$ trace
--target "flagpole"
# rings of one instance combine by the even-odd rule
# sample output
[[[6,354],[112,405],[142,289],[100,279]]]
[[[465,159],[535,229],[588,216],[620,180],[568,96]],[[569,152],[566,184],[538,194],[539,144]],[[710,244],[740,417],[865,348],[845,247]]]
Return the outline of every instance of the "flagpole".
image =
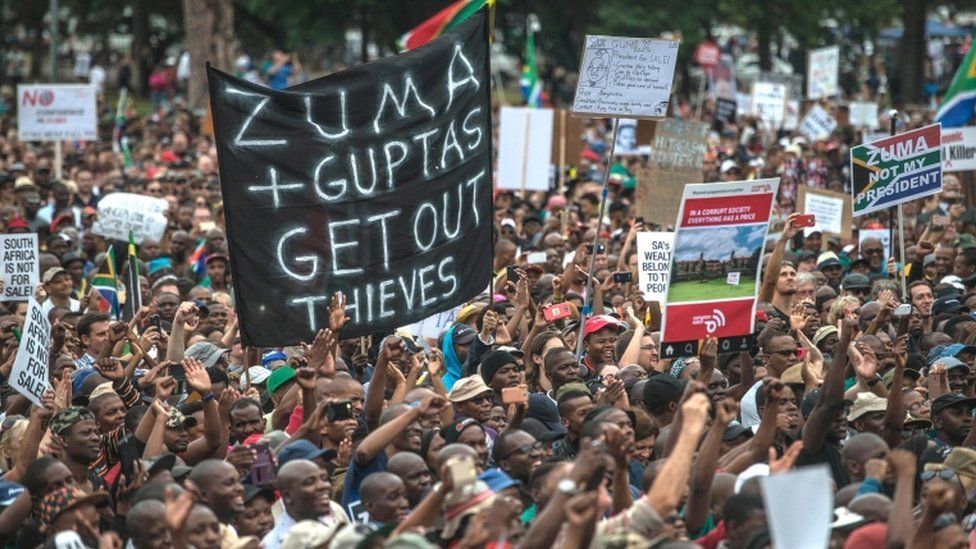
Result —
[[[559,112],[559,126],[560,130],[559,145],[559,160],[558,183],[560,191],[564,187],[565,181],[566,149],[567,140],[566,135],[567,113],[566,109],[561,109]]]
[[[903,299],[907,299],[908,295],[907,290],[907,284],[905,272],[905,248],[904,229],[903,225],[904,221],[902,204],[898,204],[889,208],[889,229],[890,233],[889,240],[892,246],[894,246],[895,240],[895,223],[894,218],[896,214],[898,220],[899,244],[899,259],[901,267],[898,274],[900,279],[902,295]],[[894,137],[897,133],[897,126],[898,110],[892,109],[888,112],[890,120],[890,135]]]
[[[580,325],[577,340],[576,358],[577,362],[581,361],[583,349],[583,333],[586,319],[592,308],[590,304],[593,291],[593,281],[595,270],[595,259],[598,251],[608,193],[609,175],[615,152],[615,144],[618,127],[619,119],[615,116],[612,120],[612,129],[609,137],[610,143],[610,150],[606,168],[603,175],[603,182],[597,227],[592,250],[584,295],[583,308],[580,319]]]

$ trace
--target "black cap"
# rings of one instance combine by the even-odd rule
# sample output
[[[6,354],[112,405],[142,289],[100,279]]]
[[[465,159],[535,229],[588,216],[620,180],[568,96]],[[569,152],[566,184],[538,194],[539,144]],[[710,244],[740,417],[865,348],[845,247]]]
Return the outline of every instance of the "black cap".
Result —
[[[844,277],[841,284],[842,289],[846,291],[856,289],[870,289],[870,281],[868,277],[859,273],[852,273]]]
[[[960,311],[967,310],[966,306],[962,303],[957,295],[950,295],[935,299],[931,308],[931,314],[934,316],[945,313],[955,313]]]
[[[646,408],[650,410],[657,409],[663,404],[678,401],[683,393],[684,389],[684,382],[669,374],[660,374],[649,378],[644,386],[643,395],[643,400]]]
[[[266,497],[270,502],[274,502],[274,492],[269,488],[263,488],[248,484],[244,484],[244,503],[250,503],[256,496],[262,495]]]
[[[80,254],[74,251],[65,253],[62,257],[61,262],[62,267],[66,268],[72,263],[78,261],[84,264],[87,260]]]
[[[521,429],[534,437],[537,441],[544,442],[551,442],[565,437],[565,432],[556,432],[551,430],[539,420],[532,418],[527,418],[522,421]]]
[[[960,393],[948,393],[939,397],[932,402],[931,409],[931,415],[934,416],[938,414],[942,411],[947,408],[958,406],[966,406],[971,410],[976,407],[976,398],[970,398]]]
[[[731,442],[746,434],[751,438],[753,434],[751,430],[743,425],[738,421],[731,421],[726,427],[721,438],[723,442]]]

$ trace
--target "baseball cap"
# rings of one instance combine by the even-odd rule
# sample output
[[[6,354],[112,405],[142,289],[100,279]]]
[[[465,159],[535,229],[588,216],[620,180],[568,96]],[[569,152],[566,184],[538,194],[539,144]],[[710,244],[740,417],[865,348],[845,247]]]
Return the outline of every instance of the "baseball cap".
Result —
[[[485,471],[478,476],[478,480],[483,481],[493,492],[498,493],[508,488],[522,484],[500,469],[496,468],[485,470]]]
[[[740,169],[739,165],[734,160],[730,159],[725,159],[720,166],[720,173],[724,174],[733,169]]]
[[[607,315],[596,315],[587,319],[584,326],[583,337],[584,339],[592,334],[608,327],[612,327],[621,332],[625,327],[621,321]]]
[[[842,266],[837,256],[834,252],[825,252],[821,253],[817,260],[817,269],[820,270],[830,267],[835,266]]]
[[[476,331],[470,326],[466,324],[456,324],[453,333],[453,342],[456,344],[467,344],[472,342],[477,336]]]
[[[518,358],[523,358],[525,354],[523,351],[513,346],[505,345],[497,347],[497,350],[506,352]]]
[[[321,448],[309,441],[304,439],[299,439],[289,443],[280,450],[277,456],[279,469],[288,462],[299,459],[312,460],[321,457],[327,460],[335,459],[339,454],[333,449]]]
[[[61,266],[67,268],[71,264],[75,262],[80,262],[84,264],[86,260],[81,254],[72,251],[64,254],[61,259]]]
[[[109,496],[104,492],[95,492],[91,494],[87,494],[79,488],[72,486],[66,486],[46,494],[36,508],[37,517],[45,527],[50,527],[59,516],[68,510],[87,503],[97,504],[107,501]]]
[[[177,460],[177,456],[175,454],[167,453],[155,457],[146,459],[142,462],[146,471],[150,477],[162,471],[171,471],[176,464]]]
[[[751,430],[743,425],[738,420],[734,420],[726,426],[722,436],[722,442],[731,442],[737,439],[744,434],[748,433],[751,439],[752,434],[753,434]]]
[[[466,401],[483,394],[488,393],[493,393],[492,389],[488,386],[480,375],[476,375],[462,378],[456,382],[447,396],[449,401],[455,403]]]
[[[188,428],[195,427],[198,423],[196,418],[192,416],[185,416],[178,408],[174,407],[169,410],[168,417],[165,424],[166,427],[171,429]]]
[[[642,396],[646,409],[656,409],[658,404],[676,401],[680,398],[684,390],[684,383],[675,377],[668,374],[660,374],[649,378],[645,384]]]
[[[274,502],[274,493],[272,489],[268,488],[264,488],[248,484],[244,484],[244,500],[245,504],[251,502],[256,496],[263,495],[270,501]]]
[[[0,507],[5,507],[11,505],[18,496],[25,490],[24,486],[13,482],[5,481],[0,481]]]
[[[931,416],[937,415],[942,411],[947,408],[958,406],[965,406],[971,410],[976,406],[976,398],[970,398],[960,393],[948,393],[939,397],[932,402],[931,409]]]
[[[947,456],[943,464],[957,473],[968,494],[976,485],[976,450],[967,447],[957,446],[952,449]]]
[[[94,421],[95,417],[93,413],[86,408],[78,406],[69,406],[56,413],[52,418],[49,424],[49,428],[52,433],[60,435],[77,423],[81,421],[90,420]]]
[[[526,413],[526,418],[523,422],[523,430],[526,430],[535,436],[535,434],[525,428],[526,422],[531,421],[537,421],[550,431],[560,434],[565,435],[566,429],[561,423],[556,403],[545,394],[541,393],[530,393],[529,398],[528,409]]]
[[[969,249],[976,249],[976,237],[968,233],[964,233],[957,236],[955,242],[955,246],[959,248],[964,250]],[[970,224],[973,221],[970,219]]]
[[[921,378],[921,374],[918,370],[910,368],[905,368],[903,374],[905,378],[917,380]],[[890,386],[893,381],[894,369],[891,369],[883,375],[883,382],[886,387],[891,387]]]
[[[870,392],[862,392],[857,394],[856,400],[848,413],[847,420],[852,422],[868,413],[877,412],[883,412],[887,410],[887,399],[878,396]]]
[[[477,480],[468,490],[454,490],[448,495],[443,504],[443,516],[445,524],[442,534],[445,539],[453,538],[464,517],[476,515],[480,510],[491,504],[492,499],[495,494],[484,481]]]
[[[817,255],[815,252],[808,250],[804,249],[797,252],[796,255],[796,262],[799,263],[811,259],[816,259]]]
[[[28,230],[29,228],[28,222],[25,218],[18,216],[11,218],[7,223],[7,228],[8,232],[14,229],[21,229]]]
[[[940,365],[945,367],[948,372],[954,369],[962,369],[968,371],[969,369],[967,365],[956,358],[951,356],[946,356],[944,355],[937,360],[930,366],[935,366]]]
[[[37,190],[37,186],[32,179],[26,176],[19,176],[15,181],[14,189],[17,191],[25,189],[32,189]]]
[[[807,238],[814,234],[822,234],[823,232],[820,226],[816,224],[810,227],[805,227],[803,230],[803,234],[804,238]]]
[[[956,357],[961,352],[976,353],[976,346],[967,345],[960,343],[955,343],[945,347],[942,353],[941,357]]]
[[[295,370],[287,365],[274,370],[267,378],[266,388],[269,395],[273,393],[284,384],[294,378],[295,374]]]
[[[261,359],[261,366],[267,367],[270,362],[277,361],[287,361],[288,359],[287,355],[281,351],[275,350],[264,353]]]
[[[190,346],[186,351],[184,356],[194,358],[202,363],[204,367],[209,368],[215,365],[223,354],[229,352],[229,349],[222,349],[211,343],[205,341],[201,341]]]
[[[962,279],[958,276],[954,275],[947,275],[940,280],[940,284],[945,284],[950,286],[961,292],[965,292],[965,286]]]
[[[957,295],[946,296],[940,297],[934,301],[931,310],[932,315],[935,316],[945,313],[954,313],[968,309],[960,300]]]
[[[67,274],[67,271],[62,267],[58,266],[56,267],[52,267],[45,271],[43,275],[42,280],[45,284],[49,283],[58,275],[62,273]]]
[[[844,277],[841,284],[843,290],[868,289],[870,288],[870,281],[868,277],[859,273],[851,273]]]
[[[823,326],[816,331],[812,339],[813,345],[818,345],[822,341],[831,334],[836,334],[839,332],[837,327],[832,325]]]
[[[247,387],[247,378],[249,377],[252,385],[256,385],[264,383],[268,379],[272,372],[272,371],[262,366],[252,366],[248,368],[248,376],[241,376],[240,381],[240,386],[241,390],[245,390]]]
[[[481,423],[474,419],[470,418],[465,418],[451,423],[442,428],[442,435],[445,440],[445,444],[456,443],[460,435],[465,429],[476,425],[480,427]]]
[[[208,265],[214,261],[223,261],[226,263],[230,261],[227,256],[223,254],[216,253],[214,254],[210,254],[206,257],[205,264]]]

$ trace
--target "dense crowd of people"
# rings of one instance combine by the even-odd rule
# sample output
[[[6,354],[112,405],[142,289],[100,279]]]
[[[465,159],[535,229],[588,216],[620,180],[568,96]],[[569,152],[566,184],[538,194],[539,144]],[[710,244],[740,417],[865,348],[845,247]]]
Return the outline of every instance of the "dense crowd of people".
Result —
[[[906,206],[904,265],[876,239],[845,240],[796,223],[796,196],[800,186],[849,192],[848,152],[865,134],[850,124],[845,104],[825,103],[840,125],[828,138],[814,143],[751,118],[714,127],[702,165],[702,181],[726,181],[772,177],[780,180],[771,239],[764,256],[754,344],[749,352],[721,354],[716,339],[702,340],[697,356],[664,359],[658,330],[666,304],[646,301],[639,292],[635,240],[641,230],[668,229],[674,220],[638,218],[634,177],[647,160],[637,156],[605,160],[611,126],[604,120],[585,121],[581,157],[568,159],[566,186],[543,193],[494,193],[493,288],[465,305],[438,338],[417,337],[407,329],[352,339],[342,336],[348,319],[338,295],[330,307],[327,327],[301,346],[259,349],[240,345],[214,141],[205,121],[162,92],[150,115],[129,114],[122,130],[131,153],[114,152],[109,126],[102,141],[65,143],[62,178],[57,178],[52,144],[17,142],[13,116],[0,117],[0,231],[38,234],[41,283],[35,294],[52,324],[48,389],[37,406],[8,383],[28,312],[25,300],[0,303],[0,537],[5,547],[257,548],[378,547],[650,547],[761,548],[771,546],[762,479],[816,463],[829,467],[835,511],[828,536],[831,547],[967,547],[976,541],[976,431],[976,208],[970,206],[973,189],[947,173],[941,194]],[[140,283],[119,293],[140,296],[143,305],[128,322],[103,314],[93,282],[112,243],[92,231],[99,200],[116,191],[164,198],[170,205],[164,238],[139,245]],[[261,74],[289,83],[294,60],[278,51]],[[887,227],[887,212],[855,219],[855,229]],[[906,130],[931,122],[932,111],[903,112]],[[599,193],[607,170],[610,190],[603,224]],[[550,306],[566,303],[570,315],[553,320]],[[700,116],[710,122],[715,104],[707,101]],[[674,115],[694,117],[679,104]],[[591,247],[599,227],[602,247]]]

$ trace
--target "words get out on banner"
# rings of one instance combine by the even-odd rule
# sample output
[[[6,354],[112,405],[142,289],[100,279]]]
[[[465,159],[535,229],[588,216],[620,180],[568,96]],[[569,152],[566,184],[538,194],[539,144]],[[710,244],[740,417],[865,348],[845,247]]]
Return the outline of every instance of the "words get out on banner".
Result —
[[[350,323],[342,332],[346,338],[397,328],[467,301],[487,287],[491,271],[491,121],[487,10],[482,10],[427,46],[278,91],[254,85],[214,69],[209,70],[210,94],[226,210],[230,254],[244,345],[277,346],[311,340],[318,330],[328,326],[328,304],[334,292],[343,292]]]

